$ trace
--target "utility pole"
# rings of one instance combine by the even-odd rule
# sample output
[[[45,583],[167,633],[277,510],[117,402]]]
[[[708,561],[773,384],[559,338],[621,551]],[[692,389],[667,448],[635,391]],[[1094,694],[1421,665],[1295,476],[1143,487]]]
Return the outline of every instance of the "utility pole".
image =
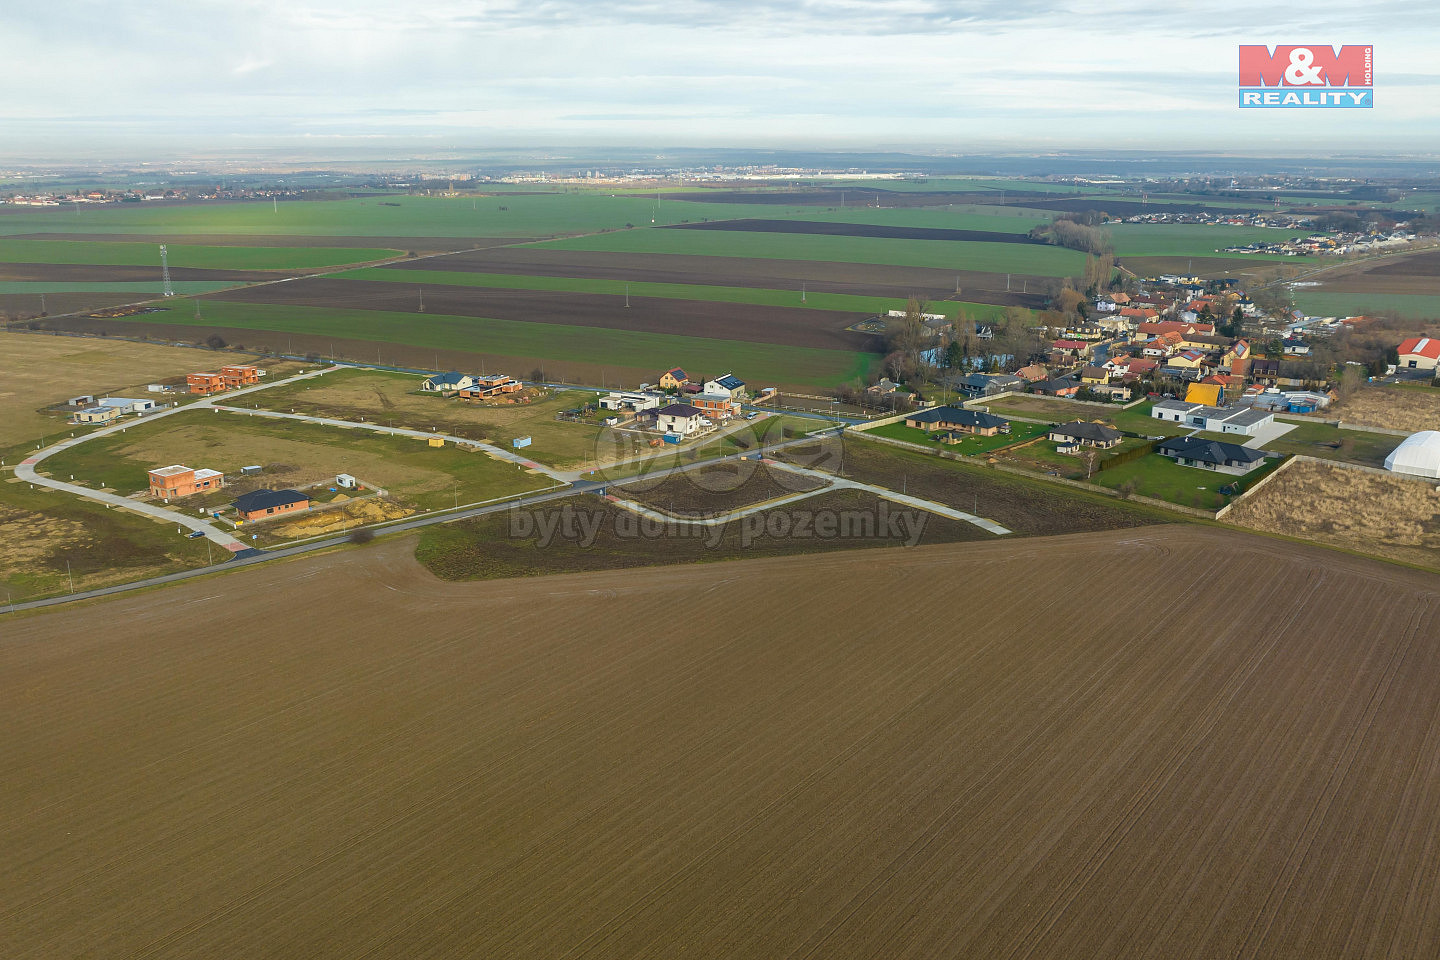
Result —
[[[629,299],[630,289],[630,284],[626,282],[625,289],[625,307],[629,309],[630,303]]]
[[[70,561],[67,559],[66,563],[67,571],[67,577],[69,581],[69,589],[71,594],[75,593],[73,581],[73,575],[71,571]]]
[[[806,302],[806,290],[805,285],[806,284],[802,283],[802,298],[801,296],[802,303]]]
[[[423,287],[419,289],[419,305],[418,312],[423,313],[425,312],[423,300]]]
[[[163,287],[162,296],[168,298],[174,296],[170,275],[168,268],[168,258],[166,245],[162,244],[159,246],[162,264],[162,271]]]

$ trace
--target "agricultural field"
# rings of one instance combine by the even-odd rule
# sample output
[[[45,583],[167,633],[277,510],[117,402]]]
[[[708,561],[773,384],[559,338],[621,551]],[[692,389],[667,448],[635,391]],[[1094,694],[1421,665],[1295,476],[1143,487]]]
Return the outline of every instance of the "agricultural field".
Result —
[[[652,254],[666,253],[699,256],[740,257],[883,264],[985,272],[1010,272],[1056,277],[1081,275],[1085,255],[1058,247],[1009,243],[958,242],[834,236],[801,236],[785,234],[639,229],[536,244],[541,249]]]
[[[531,245],[463,252],[448,256],[399,261],[384,267],[384,272],[450,272],[663,284],[688,287],[709,286],[749,288],[811,292],[903,300],[915,295],[932,303],[954,296],[957,287],[977,300],[998,305],[1041,306],[1039,295],[1022,290],[1047,278],[1027,273],[1015,273],[1008,287],[1004,273],[894,265],[776,259],[754,259],[736,256],[692,256],[673,253],[639,254],[562,250]]]
[[[1435,732],[1440,706],[1433,575],[1227,530],[1172,526],[1054,539],[951,544],[480,583],[441,583],[412,560],[413,538],[233,574],[222,599],[210,580],[10,621],[0,651],[0,725],[9,732],[0,800],[7,957],[40,960],[89,952],[107,956],[568,956],[738,956],[910,957],[1093,956],[1347,958],[1433,955],[1440,946],[1440,903],[1419,893],[1440,885],[1440,861],[1428,851],[1440,810]],[[282,631],[235,611],[285,611]]]
[[[1377,386],[1364,387],[1334,404],[1325,412],[1343,422],[1412,433],[1426,430],[1440,430],[1440,390],[1427,385]]]
[[[1440,571],[1440,494],[1433,483],[1420,479],[1347,469],[1341,465],[1300,460],[1289,465],[1283,472],[1232,508],[1225,517],[1225,522],[1252,529],[1303,539]]]
[[[1327,285],[1317,288],[1298,288],[1291,290],[1296,305],[1309,314],[1323,316],[1361,316],[1393,311],[1405,320],[1416,321],[1426,320],[1433,321],[1440,320],[1440,294],[1408,294],[1377,292],[1332,292]]]
[[[630,299],[655,298],[803,308],[815,310],[845,311],[868,316],[906,307],[908,296],[891,298],[828,293],[797,289],[779,290],[727,286],[629,282],[612,279],[586,279],[459,272],[454,270],[400,270],[385,268],[362,268],[334,274],[334,279],[388,282],[407,285],[407,290],[398,297],[407,303],[415,300],[417,287],[428,289],[450,286],[597,294]],[[926,302],[925,312],[943,314],[953,318],[962,307],[975,317],[990,318],[1002,312],[1002,308],[996,304],[955,301]],[[407,261],[423,265],[426,261]]]
[[[417,326],[429,315],[504,320],[534,325],[538,337],[548,337],[547,325],[594,327],[608,330],[687,337],[708,337],[745,342],[820,349],[875,352],[881,347],[876,337],[848,330],[870,313],[809,309],[796,302],[792,307],[749,305],[743,309],[721,302],[631,297],[627,307],[625,295],[543,290],[519,290],[449,284],[428,286],[325,278],[307,278],[281,284],[270,284],[226,292],[219,299],[226,303],[317,307],[353,313],[415,311]]]
[[[368,248],[206,246],[169,243],[166,257],[172,268],[274,271],[317,269],[393,258],[404,253],[397,250]],[[115,266],[145,266],[158,271],[161,265],[158,244],[133,242],[43,241],[0,238],[0,264],[35,264]]]
[[[1397,255],[1391,254],[1327,270],[1318,277],[1320,287],[1300,288],[1311,295],[1370,294],[1381,300],[1390,297],[1416,297],[1431,304],[1440,299],[1440,250],[1430,249]]]
[[[217,333],[232,342],[297,354],[314,353],[321,356],[419,369],[484,367],[517,371],[517,377],[539,368],[550,380],[612,385],[653,382],[660,372],[676,365],[704,371],[734,371],[751,383],[799,388],[803,392],[867,376],[882,358],[871,352],[753,343],[723,338],[724,328],[709,329],[710,336],[688,336],[566,324],[441,315],[431,310],[428,296],[426,313],[232,302],[207,299],[201,301],[203,319],[193,317],[193,303],[179,303],[159,312],[118,321],[85,321],[72,324],[83,329],[124,329],[157,337],[197,337]],[[809,324],[815,317],[793,310]]]
[[[330,479],[340,473],[350,473],[369,486],[386,489],[391,497],[423,511],[488,500],[553,485],[550,479],[520,470],[516,465],[450,445],[435,449],[413,438],[225,412],[194,411],[143,424],[63,451],[44,461],[44,469],[54,476],[127,494],[147,488],[147,470],[174,463],[238,474],[245,465],[262,465],[286,487],[298,487]],[[185,505],[229,503],[228,491],[185,499]]]

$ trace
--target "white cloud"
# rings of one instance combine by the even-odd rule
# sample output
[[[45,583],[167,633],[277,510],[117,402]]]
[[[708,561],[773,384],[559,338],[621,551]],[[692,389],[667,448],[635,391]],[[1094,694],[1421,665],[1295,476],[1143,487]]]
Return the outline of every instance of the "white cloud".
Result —
[[[808,138],[851,143],[1026,141],[1093,147],[1244,146],[1261,137],[1315,145],[1342,134],[1392,146],[1433,147],[1437,77],[1429,42],[1440,26],[1438,9],[1397,0],[1368,4],[1313,0],[1299,19],[1292,8],[1265,8],[1237,0],[1165,5],[1137,0],[1077,0],[1043,4],[1028,0],[789,0],[637,0],[629,3],[568,0],[441,0],[408,7],[369,0],[161,0],[140,5],[60,0],[45,4],[11,4],[0,16],[8,56],[0,65],[0,149],[20,151],[37,128],[83,140],[91,130],[131,128],[138,139],[180,126],[200,133],[286,128],[365,136],[432,134],[481,142],[605,138],[635,142],[792,143]],[[1376,43],[1377,108],[1359,117],[1235,109],[1236,44],[1299,41]],[[70,24],[105,22],[105,30],[74,31]]]

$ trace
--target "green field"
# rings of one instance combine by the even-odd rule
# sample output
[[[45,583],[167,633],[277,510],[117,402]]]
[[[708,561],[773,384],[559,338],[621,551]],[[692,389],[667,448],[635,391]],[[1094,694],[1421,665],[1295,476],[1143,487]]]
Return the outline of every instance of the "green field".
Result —
[[[93,282],[0,281],[0,294],[101,293],[113,293],[132,294],[137,301],[162,296],[164,283],[158,278],[150,282]],[[171,286],[175,293],[183,295],[208,293],[236,286],[237,281],[173,281]]]
[[[796,291],[724,286],[716,286],[519,275],[509,275],[447,271],[396,270],[377,267],[345,271],[332,276],[342,279],[370,280],[419,285],[485,287],[490,288],[563,291],[620,296],[648,297],[793,307],[797,308],[880,314],[892,309],[903,309],[907,302],[901,299],[809,292]],[[996,305],[958,301],[927,301],[926,311],[954,317],[962,307],[975,317],[992,317],[1002,314],[1005,308]]]
[[[1052,276],[1081,275],[1084,265],[1084,254],[1049,245],[797,235],[793,234],[643,229],[537,244],[540,248],[635,253],[667,253],[691,255],[865,263]]]
[[[1306,232],[1273,228],[1196,224],[1108,224],[1102,228],[1110,233],[1118,256],[1157,256],[1228,257],[1239,260],[1291,260],[1295,258],[1217,253],[1226,247],[1254,242],[1282,242]]]
[[[202,305],[203,319],[195,320],[190,302],[177,303],[169,311],[137,317],[136,321],[204,327],[224,327],[268,333],[384,343],[523,359],[543,358],[551,362],[661,371],[674,366],[712,370],[733,369],[752,383],[826,387],[866,377],[881,358],[869,353],[774,345],[544,323],[437,315],[276,305],[243,304],[207,299]]]
[[[1412,294],[1356,293],[1324,292],[1311,288],[1295,288],[1290,290],[1297,305],[1308,314],[1327,316],[1352,316],[1396,311],[1402,318],[1411,320],[1440,319],[1440,296]]]
[[[176,244],[172,242],[167,245],[167,259],[171,267],[253,270],[311,269],[389,259],[403,252],[383,249],[347,249],[316,247],[261,247],[215,246]],[[160,255],[157,244],[135,242],[43,241],[0,239],[0,262],[111,265],[152,265],[160,269]]]

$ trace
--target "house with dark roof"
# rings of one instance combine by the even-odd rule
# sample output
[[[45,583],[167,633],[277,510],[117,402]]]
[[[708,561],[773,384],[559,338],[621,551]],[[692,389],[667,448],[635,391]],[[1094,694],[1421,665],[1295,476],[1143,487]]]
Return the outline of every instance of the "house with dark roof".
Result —
[[[1079,391],[1081,385],[1078,381],[1067,378],[1047,380],[1029,385],[1029,393],[1060,397],[1074,397]]]
[[[1068,446],[1074,448],[1085,446],[1101,449],[1108,449],[1121,443],[1122,435],[1119,430],[1101,423],[1086,421],[1073,421],[1052,427],[1048,435],[1049,439],[1058,443],[1062,448]]]
[[[690,404],[682,403],[674,403],[659,409],[656,413],[656,424],[658,429],[665,433],[686,436],[699,432],[708,424],[704,411]]]
[[[702,392],[707,395],[728,394],[732,400],[741,400],[745,399],[746,386],[745,382],[732,374],[727,374],[720,377],[704,382]]]
[[[906,426],[931,432],[945,431],[963,436],[968,435],[993,436],[999,433],[1009,433],[1009,420],[993,414],[951,406],[944,406],[923,410],[907,415],[905,419]]]
[[[241,520],[248,522],[308,509],[310,504],[309,496],[293,489],[281,490],[260,489],[237,497],[232,502]]]
[[[1180,465],[1235,475],[1243,475],[1259,467],[1266,459],[1266,452],[1235,444],[1189,436],[1182,436],[1163,440],[1156,448],[1156,453],[1171,459]]]
[[[953,378],[948,382],[960,393],[971,398],[992,396],[1011,391],[1024,391],[1027,382],[1018,376],[1007,374],[989,374],[973,373],[962,377]]]

